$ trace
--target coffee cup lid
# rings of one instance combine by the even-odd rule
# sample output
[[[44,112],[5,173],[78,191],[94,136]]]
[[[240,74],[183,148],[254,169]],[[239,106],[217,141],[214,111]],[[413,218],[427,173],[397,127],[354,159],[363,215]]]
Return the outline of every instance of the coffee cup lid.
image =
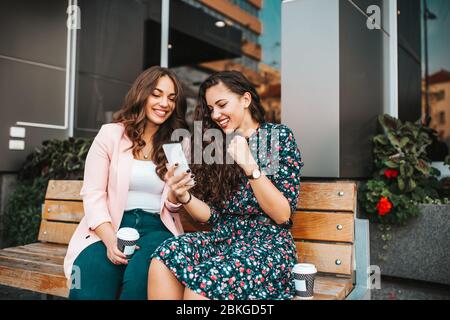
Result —
[[[293,269],[293,272],[298,273],[304,274],[308,274],[317,273],[317,270],[315,266],[316,265],[304,263],[299,263],[301,264],[296,264]]]
[[[134,241],[139,239],[139,234],[137,230],[133,228],[120,228],[117,233],[117,237],[123,240],[130,241]]]

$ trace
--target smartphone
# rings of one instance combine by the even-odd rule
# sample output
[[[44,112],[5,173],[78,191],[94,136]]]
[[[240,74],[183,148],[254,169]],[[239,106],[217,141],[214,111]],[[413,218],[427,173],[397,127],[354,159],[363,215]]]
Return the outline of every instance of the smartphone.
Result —
[[[189,168],[187,160],[183,151],[181,143],[168,143],[170,144],[165,144],[163,145],[163,149],[165,153],[165,155],[169,163],[169,165],[173,165],[176,163],[180,164],[176,170],[175,169],[174,175],[179,175],[188,170]],[[193,179],[186,185],[193,185],[194,183],[194,179]]]

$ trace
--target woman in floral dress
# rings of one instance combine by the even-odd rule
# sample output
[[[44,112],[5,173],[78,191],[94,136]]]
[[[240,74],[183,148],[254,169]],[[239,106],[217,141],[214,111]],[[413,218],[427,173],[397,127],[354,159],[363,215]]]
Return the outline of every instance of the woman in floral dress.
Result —
[[[232,160],[232,164],[213,163],[191,166],[197,182],[191,193],[189,183],[192,178],[189,172],[174,177],[174,167],[170,167],[165,178],[178,200],[195,220],[212,225],[212,231],[190,233],[168,239],[161,244],[154,253],[149,271],[148,294],[150,299],[289,299],[293,297],[294,287],[291,271],[297,260],[295,243],[289,230],[292,224],[290,217],[296,208],[300,185],[300,172],[303,165],[300,153],[291,130],[284,125],[264,122],[264,110],[256,91],[245,77],[237,71],[227,71],[213,74],[200,86],[199,101],[195,118],[203,123],[203,133],[212,128],[219,129],[224,139],[216,139],[204,142],[204,147],[233,136],[229,143],[217,148],[214,155],[219,157],[228,153]]]

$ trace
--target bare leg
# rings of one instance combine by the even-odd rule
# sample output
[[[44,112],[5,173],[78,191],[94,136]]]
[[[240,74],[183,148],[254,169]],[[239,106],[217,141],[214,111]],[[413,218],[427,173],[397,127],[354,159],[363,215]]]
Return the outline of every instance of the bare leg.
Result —
[[[184,291],[184,295],[183,300],[210,300],[210,299],[194,292],[188,288],[186,287]]]
[[[148,286],[148,300],[183,300],[184,287],[177,279],[167,267],[164,263],[159,260],[154,258],[151,262],[149,269]]]

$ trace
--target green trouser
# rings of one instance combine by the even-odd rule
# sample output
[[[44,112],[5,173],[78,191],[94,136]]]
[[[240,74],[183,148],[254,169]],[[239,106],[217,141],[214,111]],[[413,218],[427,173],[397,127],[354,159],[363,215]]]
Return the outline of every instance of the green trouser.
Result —
[[[151,259],[150,256],[159,245],[165,240],[173,236],[161,221],[159,214],[151,213],[138,209],[125,211],[123,217],[120,227],[129,227],[137,229],[141,237],[136,244],[141,248],[136,251],[128,262],[128,265],[115,265],[108,259],[106,247],[102,241],[94,243],[83,250],[79,255],[74,262],[74,266],[78,266],[80,279],[78,288],[73,288],[70,290],[69,299],[86,300],[111,300],[119,298],[125,300],[140,300],[147,299],[147,293],[148,271]]]

